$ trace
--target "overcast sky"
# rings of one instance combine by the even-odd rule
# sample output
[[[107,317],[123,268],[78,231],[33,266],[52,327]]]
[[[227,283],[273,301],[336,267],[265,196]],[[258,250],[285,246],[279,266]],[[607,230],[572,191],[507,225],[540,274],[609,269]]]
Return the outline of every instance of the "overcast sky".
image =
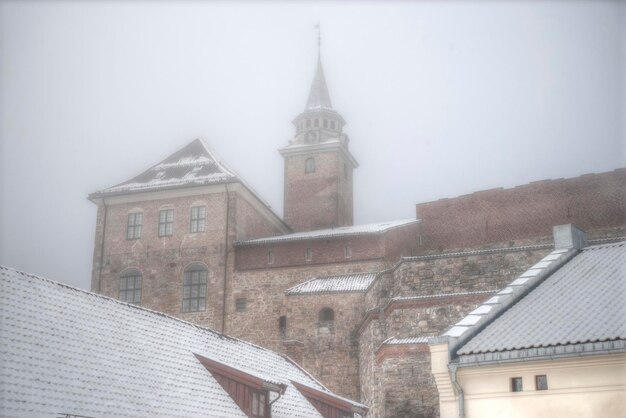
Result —
[[[353,154],[361,166],[355,171],[355,223],[364,223],[414,217],[416,203],[497,187],[509,187],[546,178],[570,177],[626,166],[626,2],[323,2],[319,3],[257,2],[1,2],[0,6],[0,263],[84,288],[89,288],[97,207],[86,199],[88,194],[130,178],[200,136],[282,215],[283,165],[277,149],[287,144],[295,131],[290,121],[304,109],[317,57],[315,23],[322,23],[322,55],[333,106],[344,116]]]

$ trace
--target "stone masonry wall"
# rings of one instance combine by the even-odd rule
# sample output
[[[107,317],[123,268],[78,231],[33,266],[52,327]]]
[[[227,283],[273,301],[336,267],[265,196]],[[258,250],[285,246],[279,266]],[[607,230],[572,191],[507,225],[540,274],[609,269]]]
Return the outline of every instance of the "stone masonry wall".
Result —
[[[509,189],[492,189],[454,198],[416,204],[417,217],[422,220],[422,236],[423,250],[441,250],[455,248],[466,248],[493,243],[536,237],[551,237],[553,225],[573,223],[590,234],[590,238],[600,238],[612,233],[617,227],[626,227],[626,167],[609,172],[585,175],[575,178],[539,181]],[[603,234],[595,234],[604,230]]]
[[[549,253],[553,249],[545,245],[527,248],[509,248],[458,254],[406,258],[392,269],[381,274],[364,296],[366,320],[362,322],[359,332],[359,351],[361,390],[361,400],[370,406],[370,417],[434,417],[438,415],[438,393],[430,372],[430,355],[428,349],[420,351],[420,344],[402,345],[384,345],[384,341],[391,337],[402,338],[440,335],[485,300],[493,295],[490,291],[498,290]]]
[[[337,264],[315,265],[291,268],[237,271],[233,283],[233,290],[227,302],[228,308],[226,333],[279,352],[290,352],[291,347],[287,343],[296,341],[302,344],[302,364],[306,370],[343,396],[358,398],[359,389],[356,329],[363,314],[363,293],[320,294],[301,296],[287,296],[285,292],[289,288],[315,277],[367,271],[377,271],[387,267],[380,261],[367,261]],[[333,332],[326,332],[319,323],[319,311],[325,307],[331,307],[335,313],[335,324]],[[238,313],[235,308],[237,299],[246,299],[246,310]],[[282,315],[286,317],[286,329],[282,333],[279,327],[279,319]]]

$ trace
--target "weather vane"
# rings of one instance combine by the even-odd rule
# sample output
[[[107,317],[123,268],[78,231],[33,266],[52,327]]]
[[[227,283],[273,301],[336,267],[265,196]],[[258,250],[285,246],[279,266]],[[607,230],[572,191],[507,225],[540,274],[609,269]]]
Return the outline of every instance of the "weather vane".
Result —
[[[321,30],[319,22],[318,24],[316,24],[314,28],[317,29],[318,33],[317,39],[318,43],[318,56],[321,55]]]

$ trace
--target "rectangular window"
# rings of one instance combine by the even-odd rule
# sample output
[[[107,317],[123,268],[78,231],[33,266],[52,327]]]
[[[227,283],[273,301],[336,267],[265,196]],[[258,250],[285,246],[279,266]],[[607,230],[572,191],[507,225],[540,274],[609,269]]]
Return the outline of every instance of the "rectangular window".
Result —
[[[200,206],[196,207],[191,207],[191,216],[190,231],[191,233],[204,232],[206,224],[206,206]]]
[[[121,301],[136,304],[140,304],[141,300],[141,287],[142,277],[138,272],[137,274],[131,274],[125,275],[120,278],[120,294],[119,298]]]
[[[267,263],[271,265],[272,264],[274,264],[274,256],[272,251],[270,250],[269,249],[267,259]]]
[[[351,258],[352,255],[351,248],[349,245],[346,245],[345,248],[345,258]]]
[[[256,391],[252,391],[252,416],[257,417],[266,417],[266,398],[267,398],[265,393]]]
[[[166,236],[171,236],[173,229],[173,209],[159,210],[159,237]]]
[[[537,375],[536,374],[535,379],[536,390],[548,390],[547,375]]]
[[[523,390],[523,386],[522,377],[514,377],[512,378],[511,379],[511,392],[522,392]]]
[[[141,237],[142,219],[142,213],[128,213],[127,234],[127,239],[137,239]]]
[[[246,298],[237,298],[235,302],[237,312],[243,312],[245,311],[247,306],[247,302]]]
[[[286,334],[287,320],[286,316],[280,316],[279,319],[279,332],[281,336],[281,337],[285,337]]]
[[[307,248],[306,251],[306,260],[307,262],[312,261],[312,250],[309,248]]]
[[[183,312],[191,312],[204,311],[206,303],[207,283],[207,270],[201,269],[203,270],[190,270],[185,272],[183,287]]]

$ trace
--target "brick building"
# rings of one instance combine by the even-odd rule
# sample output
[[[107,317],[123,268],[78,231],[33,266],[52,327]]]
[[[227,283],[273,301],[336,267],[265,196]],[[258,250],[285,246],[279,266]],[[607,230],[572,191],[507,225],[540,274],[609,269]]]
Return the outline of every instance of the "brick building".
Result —
[[[319,60],[305,110],[294,119],[295,137],[280,150],[285,162],[284,219],[280,219],[253,189],[198,139],[131,180],[89,195],[98,208],[93,267],[92,290],[218,330],[290,356],[334,392],[369,405],[371,417],[438,416],[438,395],[431,372],[427,337],[438,335],[551,251],[551,232],[547,225],[580,222],[597,240],[623,235],[626,229],[626,168],[602,174],[548,182],[417,205],[418,218],[353,226],[353,170],[359,165],[349,151],[349,138],[343,131],[345,121],[332,106],[321,64]],[[551,214],[537,223],[537,214]]]

